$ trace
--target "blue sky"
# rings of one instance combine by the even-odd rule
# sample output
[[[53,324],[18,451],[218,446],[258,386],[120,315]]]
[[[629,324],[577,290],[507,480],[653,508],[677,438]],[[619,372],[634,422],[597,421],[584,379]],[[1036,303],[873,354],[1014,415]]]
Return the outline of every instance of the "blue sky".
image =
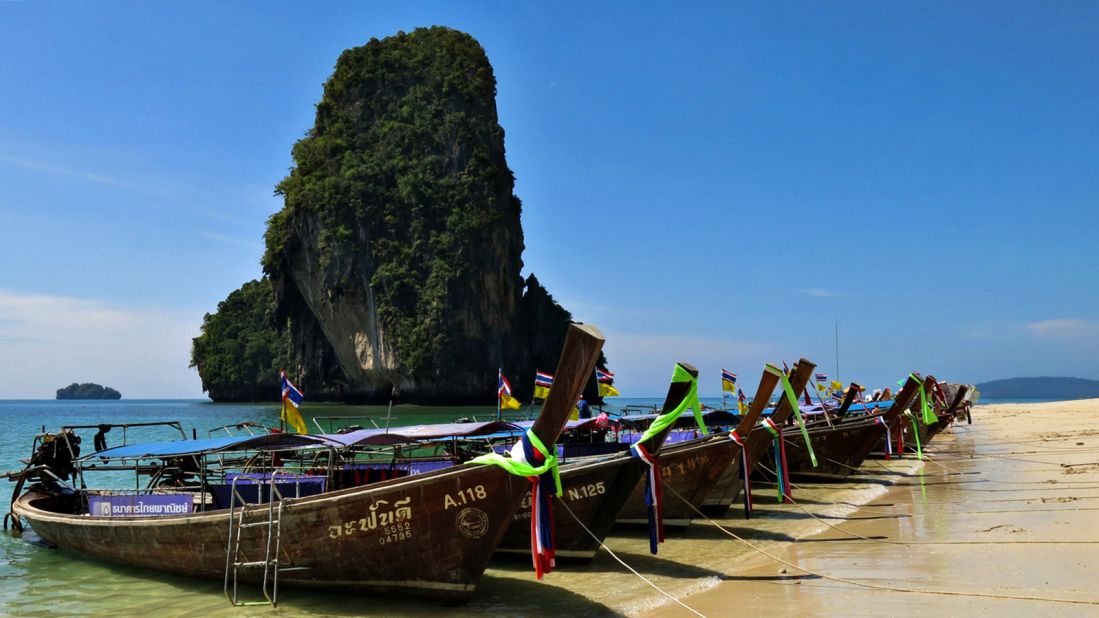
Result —
[[[703,394],[717,394],[721,366],[754,378],[764,362],[807,356],[835,375],[835,324],[840,334],[840,377],[879,386],[915,369],[966,382],[1033,374],[1099,378],[1099,109],[1099,6],[1091,3],[781,3],[749,4],[563,3],[186,3],[1,1],[0,11],[0,219],[8,232],[0,246],[0,377],[6,398],[39,398],[74,380],[107,383],[130,397],[201,397],[198,375],[186,365],[202,316],[244,281],[258,277],[265,219],[281,206],[271,190],[291,166],[290,147],[312,124],[314,106],[341,50],[401,31],[438,23],[469,32],[483,44],[498,78],[498,107],[517,193],[524,203],[525,264],[578,319],[599,324],[608,338],[606,351],[624,395],[661,395],[674,360],[694,361],[703,372]]]

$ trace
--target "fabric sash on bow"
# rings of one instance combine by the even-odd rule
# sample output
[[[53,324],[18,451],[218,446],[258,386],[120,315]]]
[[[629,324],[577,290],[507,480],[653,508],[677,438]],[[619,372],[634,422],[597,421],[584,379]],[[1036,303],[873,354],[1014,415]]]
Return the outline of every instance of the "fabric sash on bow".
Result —
[[[630,447],[630,454],[646,464],[648,468],[645,479],[645,502],[647,509],[650,552],[654,555],[658,553],[658,544],[664,542],[664,537],[662,511],[663,502],[662,497],[661,477],[658,457],[653,455],[639,442]]]
[[[810,456],[811,462],[814,468],[818,467],[818,463],[813,449],[811,443],[809,435],[799,409],[797,396],[795,394],[787,376],[784,374],[781,379],[783,389],[791,406],[793,413],[805,442],[805,444]]]
[[[510,457],[505,457],[497,453],[491,453],[479,456],[465,463],[495,465],[514,475],[527,477],[531,484],[531,540],[532,558],[536,576],[539,580],[555,566],[555,546],[552,510],[552,496],[562,497],[562,492],[557,455],[546,448],[534,432],[528,429],[525,435],[510,450]]]
[[[915,441],[916,442],[918,459],[922,460],[922,449],[919,436],[919,431],[918,422],[916,416],[911,413],[911,411],[906,410],[903,414],[910,419]]]
[[[874,417],[874,423],[884,428],[886,434],[885,439],[886,450],[885,459],[890,461],[892,454],[892,444],[890,428],[888,423],[880,415]]]
[[[736,429],[729,432],[729,438],[741,448],[740,464],[740,468],[743,478],[744,514],[746,520],[751,518],[752,504],[750,476],[748,457],[746,446],[747,440],[739,435]]]
[[[645,463],[648,468],[646,479],[645,498],[648,509],[648,518],[651,554],[657,554],[657,544],[664,542],[662,507],[662,493],[660,485],[659,455],[650,453],[643,444],[671,426],[687,408],[692,408],[695,420],[704,436],[708,433],[702,415],[698,394],[697,378],[677,364],[674,369],[671,383],[684,382],[689,383],[688,391],[684,398],[676,408],[662,414],[655,419],[639,439],[630,449],[630,454]]]
[[[911,378],[918,381],[920,390],[919,394],[921,405],[922,420],[925,425],[931,425],[939,420],[933,411],[931,405],[929,404],[927,391],[922,380],[914,374],[910,374]]]
[[[787,462],[782,430],[770,417],[763,420],[763,425],[773,438],[775,455],[776,477],[779,501],[785,503],[790,501],[789,490],[790,492],[790,486],[787,466]]]

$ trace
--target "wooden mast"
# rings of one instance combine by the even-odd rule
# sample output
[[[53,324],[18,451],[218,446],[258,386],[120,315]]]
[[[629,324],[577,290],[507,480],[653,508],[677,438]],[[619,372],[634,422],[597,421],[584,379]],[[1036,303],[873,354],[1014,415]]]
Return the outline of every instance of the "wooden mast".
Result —
[[[592,373],[605,340],[599,329],[593,325],[574,323],[569,325],[564,346],[554,378],[554,383],[543,405],[541,413],[533,423],[532,430],[549,449],[557,440],[575,403],[580,397],[588,375]]]

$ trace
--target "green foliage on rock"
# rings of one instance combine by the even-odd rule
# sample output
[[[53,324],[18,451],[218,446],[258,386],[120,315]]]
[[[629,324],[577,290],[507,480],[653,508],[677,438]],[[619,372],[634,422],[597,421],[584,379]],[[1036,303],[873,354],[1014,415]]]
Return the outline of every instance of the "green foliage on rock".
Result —
[[[248,282],[219,303],[215,314],[205,314],[200,336],[193,339],[191,367],[197,367],[205,391],[216,401],[276,401],[280,396],[279,369],[286,364],[287,337],[285,330],[280,332],[271,326],[269,318],[274,305],[274,296],[270,280],[264,278]]]
[[[438,26],[377,40],[343,52],[317,106],[315,126],[293,148],[294,169],[276,188],[285,198],[285,208],[270,218],[266,234],[265,272],[279,281],[303,245],[323,275],[323,297],[333,300],[368,287],[376,302],[377,318],[398,363],[397,370],[407,375],[442,374],[455,357],[439,353],[449,349],[455,332],[447,317],[456,300],[487,265],[478,263],[475,248],[496,242],[493,234],[513,235],[504,251],[516,268],[523,245],[518,220],[521,204],[511,191],[514,180],[504,160],[503,135],[495,110],[495,79],[482,47],[469,35]]]
[[[120,392],[112,388],[93,383],[81,383],[79,384],[74,382],[68,386],[57,390],[56,395],[56,400],[92,400],[96,399],[109,400],[114,400],[121,399]]]

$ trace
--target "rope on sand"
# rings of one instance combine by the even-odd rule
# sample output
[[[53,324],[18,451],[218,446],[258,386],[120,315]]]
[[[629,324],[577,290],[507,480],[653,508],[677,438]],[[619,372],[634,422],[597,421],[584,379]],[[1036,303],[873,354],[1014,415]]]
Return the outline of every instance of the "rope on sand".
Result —
[[[669,593],[663,590],[650,580],[646,578],[620,558],[595,534],[575,515],[565,500],[558,500],[557,503],[563,506],[569,514],[583,530],[589,534],[599,545],[603,549],[613,558],[623,566],[651,587],[675,603],[699,617],[706,618],[703,614],[685,604],[681,601]]]
[[[1022,595],[1008,595],[989,593],[926,589],[904,588],[880,585],[831,576],[805,568],[785,560],[766,551],[734,533],[703,513],[671,486],[663,487],[668,490],[683,501],[691,510],[726,534],[746,545],[755,551],[770,558],[779,563],[790,567],[802,572],[827,580],[863,588],[893,592],[1001,599],[1088,605],[1099,605],[1099,601],[1089,600],[1080,600]]]

